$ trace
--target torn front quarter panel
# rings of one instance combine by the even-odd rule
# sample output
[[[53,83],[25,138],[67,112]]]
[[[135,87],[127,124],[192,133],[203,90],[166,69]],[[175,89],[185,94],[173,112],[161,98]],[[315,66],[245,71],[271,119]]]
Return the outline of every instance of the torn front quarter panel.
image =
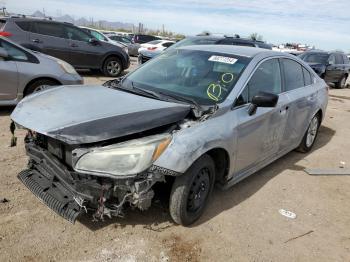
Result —
[[[104,87],[98,86],[63,86],[39,92],[24,99],[18,104],[11,117],[15,123],[26,128],[59,140],[71,145],[76,144],[84,144],[97,142],[129,135],[174,123],[184,119],[189,113],[191,109],[189,105],[167,102]]]

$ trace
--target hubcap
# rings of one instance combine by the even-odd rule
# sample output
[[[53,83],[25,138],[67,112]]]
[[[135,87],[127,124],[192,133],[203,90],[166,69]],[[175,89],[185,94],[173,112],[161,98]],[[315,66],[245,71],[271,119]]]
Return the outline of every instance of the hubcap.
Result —
[[[47,88],[49,85],[39,85],[39,86],[35,88],[34,93],[41,91]]]
[[[311,147],[315,140],[317,133],[318,129],[318,125],[319,125],[317,116],[315,116],[311,121],[311,122],[308,129],[306,141],[306,145],[307,147]]]
[[[109,62],[108,62],[107,66],[107,70],[110,75],[118,75],[120,71],[121,68],[120,67],[119,63],[116,61],[111,61]]]
[[[195,212],[199,210],[204,204],[207,198],[210,188],[210,180],[209,173],[210,171],[206,168],[204,168],[199,171],[194,180],[191,186],[187,202],[187,210],[190,212]]]

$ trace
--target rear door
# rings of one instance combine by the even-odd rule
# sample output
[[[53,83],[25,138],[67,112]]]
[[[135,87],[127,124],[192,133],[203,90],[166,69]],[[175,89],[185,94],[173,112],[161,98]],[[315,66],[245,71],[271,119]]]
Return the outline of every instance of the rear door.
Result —
[[[4,48],[8,52],[9,58],[5,60],[0,58],[0,77],[1,81],[0,88],[0,100],[12,100],[17,97],[18,87],[18,74],[16,62],[16,58],[18,59],[22,58],[23,59],[27,59],[27,56],[21,50],[14,46],[9,44],[5,40],[0,39],[0,47]]]
[[[335,53],[334,53],[329,56],[327,70],[326,69],[325,81],[328,82],[336,82],[340,79],[342,71],[341,65],[337,64],[337,63],[341,62],[337,58]]]
[[[284,150],[289,151],[298,146],[309,124],[309,120],[313,111],[317,97],[317,91],[314,84],[313,74],[309,72],[306,68],[295,60],[282,58],[281,62],[283,70],[284,82],[284,92],[288,97],[290,102],[287,106],[289,111],[286,129],[282,141],[280,151]]]
[[[237,129],[237,149],[235,153],[236,157],[235,164],[235,173],[241,173],[272,157],[278,152],[280,143],[285,130],[288,113],[286,106],[288,103],[288,97],[282,93],[282,86],[281,69],[279,61],[276,57],[265,61],[259,65],[246,86],[238,98],[233,112],[237,115],[238,122]],[[260,92],[264,92],[273,93],[279,95],[278,104],[273,108],[265,108],[259,107],[254,115],[250,115],[247,113],[251,99]]]
[[[61,59],[68,62],[70,58],[68,41],[64,38],[64,34],[63,27],[61,23],[50,22],[44,21],[37,21],[32,23],[32,26],[30,36],[30,40],[32,44],[36,47],[36,50],[48,55]]]
[[[65,35],[69,43],[70,51],[70,57],[69,62],[74,66],[78,68],[98,68],[101,66],[100,61],[105,53],[104,44],[105,43],[97,41],[96,43],[91,43],[90,40],[92,37],[91,35],[76,27],[68,25],[64,25]]]

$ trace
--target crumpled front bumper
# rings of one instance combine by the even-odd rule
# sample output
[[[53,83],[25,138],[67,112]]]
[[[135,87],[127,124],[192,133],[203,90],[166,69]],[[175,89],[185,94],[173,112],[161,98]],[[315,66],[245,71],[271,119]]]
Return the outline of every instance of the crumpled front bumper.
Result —
[[[35,170],[29,169],[21,171],[18,175],[19,180],[40,200],[45,204],[52,210],[73,224],[77,218],[83,210],[78,204],[75,200],[75,195],[61,184],[59,181],[54,181],[53,177],[47,177]]]

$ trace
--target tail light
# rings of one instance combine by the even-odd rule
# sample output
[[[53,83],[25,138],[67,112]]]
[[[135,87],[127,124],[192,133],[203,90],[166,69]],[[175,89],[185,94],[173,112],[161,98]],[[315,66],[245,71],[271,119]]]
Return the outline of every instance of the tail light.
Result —
[[[12,33],[3,31],[1,33],[0,31],[0,36],[7,37],[13,36],[12,35]]]
[[[156,47],[148,47],[147,50],[151,50],[149,51],[155,50],[158,48]]]

